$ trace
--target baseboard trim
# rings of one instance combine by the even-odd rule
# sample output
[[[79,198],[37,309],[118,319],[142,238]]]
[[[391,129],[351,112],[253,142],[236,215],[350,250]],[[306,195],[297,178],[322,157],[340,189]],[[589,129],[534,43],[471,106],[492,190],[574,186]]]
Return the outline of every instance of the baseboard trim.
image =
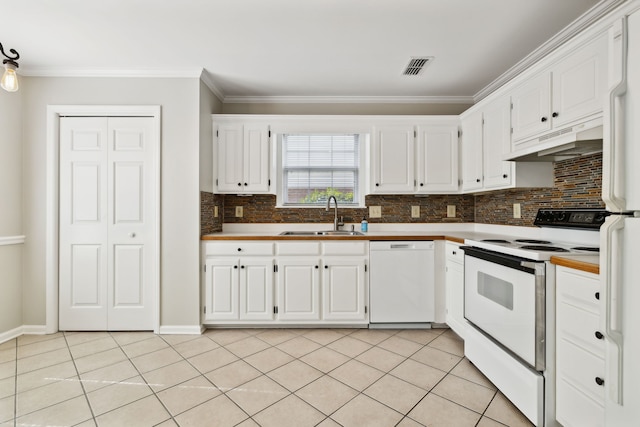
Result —
[[[46,326],[42,325],[23,325],[18,327],[11,330],[0,333],[0,344],[8,341],[18,337],[22,335],[44,335],[46,332]]]
[[[199,335],[203,333],[205,329],[203,325],[188,325],[184,326],[178,325],[168,325],[164,326],[160,326],[159,330],[159,334],[162,335],[167,334],[165,335],[176,334],[182,334]]]

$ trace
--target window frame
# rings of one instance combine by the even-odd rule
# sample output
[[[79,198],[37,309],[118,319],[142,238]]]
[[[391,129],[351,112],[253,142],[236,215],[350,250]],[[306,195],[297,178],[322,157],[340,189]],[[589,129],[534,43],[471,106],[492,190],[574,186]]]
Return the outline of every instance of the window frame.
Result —
[[[358,153],[357,184],[358,194],[355,195],[355,202],[352,204],[343,204],[339,205],[348,208],[365,208],[365,186],[367,181],[365,175],[367,175],[366,162],[370,137],[369,133],[360,131],[334,130],[329,128],[325,130],[319,130],[307,131],[298,129],[289,131],[281,131],[275,134],[276,142],[276,149],[274,154],[276,161],[277,180],[276,203],[276,208],[320,208],[324,209],[326,204],[284,204],[284,197],[285,169],[283,164],[284,144],[284,136],[288,134],[307,135],[346,135],[353,134],[358,135]]]

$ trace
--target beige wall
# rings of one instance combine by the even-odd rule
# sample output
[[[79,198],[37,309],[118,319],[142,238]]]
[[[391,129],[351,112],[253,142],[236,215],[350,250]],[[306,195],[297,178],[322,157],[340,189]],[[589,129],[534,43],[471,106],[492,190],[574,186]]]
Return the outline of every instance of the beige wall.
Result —
[[[24,256],[24,295],[28,304],[24,305],[24,324],[45,325],[45,245],[46,121],[47,105],[160,105],[162,109],[161,152],[161,294],[161,326],[188,326],[199,325],[199,131],[200,124],[199,109],[200,81],[196,78],[55,78],[32,77],[28,79],[23,95],[24,109],[24,216],[24,230],[27,237]]]
[[[304,115],[315,114],[320,115],[324,114],[333,115],[448,115],[457,115],[469,108],[472,104],[416,104],[370,103],[351,104],[347,103],[319,103],[315,104],[303,103],[257,103],[253,104],[227,103],[222,105],[222,113],[227,114],[299,114]]]
[[[0,89],[0,238],[23,235],[22,218],[22,110],[22,91],[10,93]],[[22,325],[22,245],[0,246],[0,334],[9,331]],[[24,88],[24,82],[22,78],[20,83]]]

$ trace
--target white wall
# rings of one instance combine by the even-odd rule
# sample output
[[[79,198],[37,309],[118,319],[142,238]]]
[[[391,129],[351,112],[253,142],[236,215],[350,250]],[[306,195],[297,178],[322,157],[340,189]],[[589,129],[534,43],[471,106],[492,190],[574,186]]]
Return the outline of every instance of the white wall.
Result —
[[[23,92],[24,152],[24,229],[27,239],[24,249],[24,267],[23,272],[24,292],[23,323],[30,325],[45,325],[45,249],[43,240],[45,235],[46,129],[46,113],[48,105],[161,105],[162,111],[161,155],[161,285],[160,299],[161,307],[160,326],[199,326],[199,128],[200,124],[199,109],[200,79],[196,78],[58,78],[30,77]]]
[[[21,140],[22,116],[22,91],[10,93],[0,89],[0,238],[22,235],[22,145]],[[0,335],[22,325],[22,245],[0,245]],[[24,88],[24,82],[22,78],[20,83]]]

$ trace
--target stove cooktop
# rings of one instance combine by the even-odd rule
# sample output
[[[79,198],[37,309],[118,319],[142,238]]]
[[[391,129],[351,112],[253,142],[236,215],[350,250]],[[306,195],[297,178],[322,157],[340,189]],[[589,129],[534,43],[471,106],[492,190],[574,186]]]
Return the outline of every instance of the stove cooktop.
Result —
[[[523,238],[511,239],[489,238],[491,239],[473,240],[465,240],[465,244],[493,251],[517,256],[534,260],[540,260],[544,261],[549,260],[552,256],[557,254],[568,255],[575,255],[596,254],[600,251],[598,247],[586,246],[580,246],[575,244],[549,241],[547,240],[529,239]]]

